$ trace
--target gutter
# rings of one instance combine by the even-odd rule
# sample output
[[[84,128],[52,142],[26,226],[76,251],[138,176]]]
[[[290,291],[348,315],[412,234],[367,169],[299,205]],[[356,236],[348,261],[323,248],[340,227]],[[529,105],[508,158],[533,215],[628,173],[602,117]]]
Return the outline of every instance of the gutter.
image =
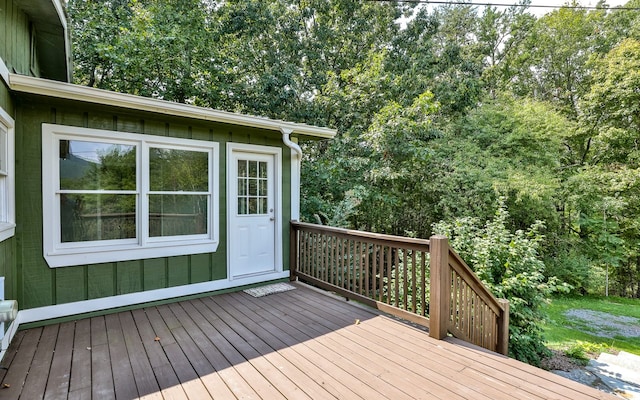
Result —
[[[299,145],[291,140],[291,134],[293,133],[293,129],[286,127],[280,127],[280,131],[282,132],[282,140],[285,145],[290,148],[292,152],[291,159],[291,220],[299,221],[300,215],[300,202],[301,174],[302,150]]]
[[[207,121],[259,128],[277,131],[283,129],[290,133],[329,139],[336,135],[336,130],[328,128],[277,120],[264,117],[254,116],[206,108],[182,103],[178,103],[82,86],[15,74],[8,74],[10,90],[17,92],[46,96],[63,99],[116,107]]]

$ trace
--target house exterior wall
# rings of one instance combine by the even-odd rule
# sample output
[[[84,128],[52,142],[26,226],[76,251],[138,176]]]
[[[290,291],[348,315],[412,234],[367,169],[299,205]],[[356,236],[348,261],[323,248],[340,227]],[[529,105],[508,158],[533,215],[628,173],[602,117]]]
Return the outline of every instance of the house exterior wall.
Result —
[[[31,28],[28,15],[20,9],[13,0],[0,0],[0,37],[4,36],[4,40],[0,40],[0,57],[11,72],[32,76],[39,76],[37,69],[37,62],[32,60],[31,41]]]
[[[282,254],[288,254],[291,187],[290,149],[283,145],[281,133],[271,131],[162,115],[31,95],[16,95],[15,103],[16,119],[16,180],[18,184],[16,196],[16,218],[18,227],[15,244],[8,245],[15,257],[3,266],[8,276],[12,276],[21,310],[173,287],[227,278],[226,157],[224,150],[227,141],[283,148],[282,205]],[[213,253],[55,268],[50,268],[43,257],[42,164],[42,127],[44,123],[192,139],[218,142],[221,150],[219,154],[219,215],[215,218],[219,225],[220,241],[217,251]],[[285,256],[283,268],[288,270],[288,261]]]

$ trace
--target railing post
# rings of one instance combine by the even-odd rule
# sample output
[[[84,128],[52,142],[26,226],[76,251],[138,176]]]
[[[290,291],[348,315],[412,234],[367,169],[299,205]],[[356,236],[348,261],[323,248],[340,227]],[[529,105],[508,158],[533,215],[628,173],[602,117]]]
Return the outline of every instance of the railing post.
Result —
[[[451,280],[451,274],[449,264],[449,248],[448,239],[444,236],[437,235],[430,238],[430,293],[429,316],[429,333],[431,337],[438,339],[443,339],[447,336],[450,314]]]
[[[297,278],[297,274],[299,261],[298,256],[299,255],[298,248],[298,227],[293,223],[296,221],[290,221],[290,236],[289,257],[289,261],[290,281],[295,281]]]
[[[505,299],[498,299],[498,303],[499,303],[502,309],[502,313],[498,319],[498,335],[497,352],[504,355],[508,355],[509,331],[509,301]]]

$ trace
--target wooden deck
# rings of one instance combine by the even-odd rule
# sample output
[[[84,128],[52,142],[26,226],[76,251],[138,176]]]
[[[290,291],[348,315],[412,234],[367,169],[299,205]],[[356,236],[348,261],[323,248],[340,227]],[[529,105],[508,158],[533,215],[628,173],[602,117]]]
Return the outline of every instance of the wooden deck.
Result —
[[[614,397],[547,372],[482,349],[465,345],[453,338],[438,342],[423,331],[408,324],[296,284],[297,290],[256,298],[239,292],[53,325],[18,332],[2,364],[7,370],[0,371],[0,399],[152,399],[438,399],[606,399]]]

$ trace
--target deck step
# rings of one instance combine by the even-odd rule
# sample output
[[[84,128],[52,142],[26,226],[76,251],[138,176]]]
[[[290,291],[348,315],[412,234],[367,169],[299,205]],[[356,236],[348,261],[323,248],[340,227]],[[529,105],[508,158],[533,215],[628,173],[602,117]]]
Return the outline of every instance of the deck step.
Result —
[[[587,369],[598,376],[606,385],[620,393],[624,393],[624,397],[628,399],[640,400],[640,357],[626,352],[621,352],[617,355],[602,353],[597,360],[591,360],[588,364]]]
[[[638,385],[640,385],[640,357],[623,351],[616,355],[606,353],[602,353],[597,360],[593,362],[594,366],[600,369],[603,373],[624,381]]]

